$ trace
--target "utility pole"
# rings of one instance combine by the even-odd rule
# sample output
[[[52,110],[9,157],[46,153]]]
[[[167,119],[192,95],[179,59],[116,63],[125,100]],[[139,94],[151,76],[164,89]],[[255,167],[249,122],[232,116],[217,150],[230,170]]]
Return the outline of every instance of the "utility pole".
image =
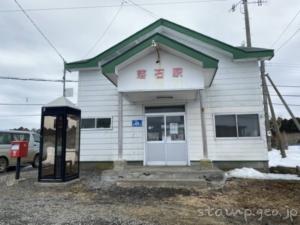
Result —
[[[279,146],[282,158],[286,158],[285,148],[282,137],[280,132],[279,127],[277,123],[275,112],[273,107],[272,100],[270,96],[268,88],[266,88],[267,94],[268,99],[271,113],[272,117],[273,127],[274,125],[276,135],[279,143]],[[266,81],[264,78],[262,86],[267,86]]]
[[[283,104],[289,113],[293,120],[298,130],[300,131],[300,125],[298,121],[292,112],[288,105],[285,101],[281,94],[277,88],[268,74],[266,74],[266,76],[276,92]]]
[[[66,70],[64,67],[63,74],[63,96],[66,97]]]
[[[251,47],[252,46],[251,43],[251,39],[250,24],[249,17],[248,4],[247,0],[243,0],[244,10],[245,20],[246,36],[247,47]]]
[[[264,60],[260,60],[260,67],[262,86],[263,97],[264,113],[265,120],[266,138],[269,152],[272,148],[271,144],[270,127],[269,117],[268,106],[268,99],[270,98],[268,88],[266,84],[266,80],[265,75],[266,75],[265,70],[265,64]],[[250,3],[246,0],[243,0],[233,5],[231,9],[233,11],[235,11],[236,7],[242,2],[244,9],[245,26],[246,34],[246,41],[247,47],[252,47],[251,38],[250,22],[249,15],[248,4]],[[276,135],[279,139],[280,138],[279,142],[282,142],[282,138],[280,133],[277,133],[277,130],[279,131],[279,127],[278,129],[276,129]],[[251,2],[253,3],[257,3],[259,7],[260,6],[261,6],[263,2],[262,0],[258,0],[257,2]],[[273,106],[271,101],[269,101],[270,106],[270,110],[271,108],[273,109]],[[272,117],[275,116],[275,120],[276,120],[276,116],[274,110],[273,110]],[[277,124],[273,126],[275,126],[278,124],[276,123]],[[279,145],[282,146],[284,145]]]
[[[269,94],[267,83],[266,81],[265,64],[264,60],[261,60],[260,63],[260,68],[262,84],[263,99],[264,111],[265,123],[266,133],[266,137],[268,149],[270,151],[272,150],[271,139],[271,132],[269,119],[268,102],[268,92]]]

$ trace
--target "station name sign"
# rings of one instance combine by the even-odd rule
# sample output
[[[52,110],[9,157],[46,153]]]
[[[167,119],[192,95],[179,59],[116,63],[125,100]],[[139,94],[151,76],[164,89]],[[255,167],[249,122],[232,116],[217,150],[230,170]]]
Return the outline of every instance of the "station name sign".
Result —
[[[136,73],[137,75],[137,79],[146,80],[148,75],[157,77],[155,78],[158,79],[164,79],[165,74],[166,72],[164,68],[156,68],[158,69],[154,69],[154,71],[149,72],[145,69],[138,69]],[[183,77],[183,68],[181,67],[174,67],[176,68],[172,68],[171,74],[172,72],[172,77],[176,78]]]

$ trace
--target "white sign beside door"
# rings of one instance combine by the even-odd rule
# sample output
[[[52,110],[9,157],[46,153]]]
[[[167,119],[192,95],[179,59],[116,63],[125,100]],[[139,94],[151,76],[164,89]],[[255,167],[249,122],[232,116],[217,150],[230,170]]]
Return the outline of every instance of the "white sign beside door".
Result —
[[[170,123],[170,134],[178,134],[178,123]]]

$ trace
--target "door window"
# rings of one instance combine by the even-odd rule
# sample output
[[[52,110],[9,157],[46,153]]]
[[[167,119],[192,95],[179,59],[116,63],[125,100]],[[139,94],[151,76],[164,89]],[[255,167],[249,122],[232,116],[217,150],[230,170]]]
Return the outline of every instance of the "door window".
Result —
[[[162,141],[164,137],[164,117],[162,116],[154,116],[152,117],[147,117],[147,141]]]
[[[166,140],[169,141],[184,141],[185,139],[184,120],[184,116],[182,115],[178,116],[166,116]]]

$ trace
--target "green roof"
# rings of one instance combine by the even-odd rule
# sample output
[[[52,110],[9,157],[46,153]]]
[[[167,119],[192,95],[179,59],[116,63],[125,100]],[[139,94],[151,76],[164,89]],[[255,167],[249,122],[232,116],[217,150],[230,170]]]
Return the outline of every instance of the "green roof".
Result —
[[[135,55],[147,48],[151,47],[152,41],[154,40],[155,42],[173,49],[189,57],[202,63],[203,68],[210,68],[217,69],[218,65],[218,60],[213,58],[194,49],[180,43],[170,38],[158,33],[156,33],[137,45],[115,58],[108,62],[102,65],[102,72],[107,75],[115,73],[115,67]]]
[[[122,50],[132,44],[136,45],[140,42],[139,39],[146,35],[154,30],[159,27],[165,27],[205,43],[223,50],[233,55],[233,59],[258,59],[266,58],[271,59],[274,55],[274,51],[270,49],[257,48],[253,48],[235,47],[225,43],[202,34],[177,24],[164,19],[160,19],[149,25],[143,29],[130,36],[124,40],[113,46],[107,50],[99,54],[92,58],[84,60],[67,63],[65,65],[66,70],[73,70],[85,68],[95,68],[99,67],[99,62],[107,58],[112,57],[118,57],[118,55],[114,56],[117,52],[121,52],[122,55]],[[136,46],[130,46],[131,48]]]

